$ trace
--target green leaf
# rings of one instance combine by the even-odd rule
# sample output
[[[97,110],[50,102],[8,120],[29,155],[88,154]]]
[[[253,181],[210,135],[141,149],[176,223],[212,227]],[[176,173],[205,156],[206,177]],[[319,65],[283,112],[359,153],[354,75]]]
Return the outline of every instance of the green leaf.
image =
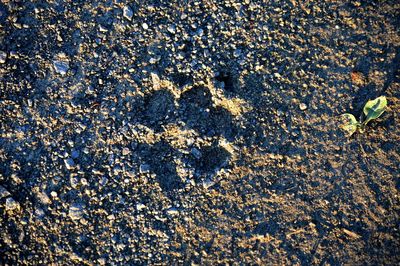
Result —
[[[349,136],[353,135],[360,127],[361,125],[352,114],[346,113],[341,116],[344,118],[344,124],[340,126],[344,130],[349,134]]]
[[[365,121],[364,121],[363,125],[366,125],[369,121],[377,118],[382,115],[383,111],[384,112],[387,105],[387,101],[385,96],[381,96],[373,100],[369,100],[365,105],[363,111],[366,117]]]

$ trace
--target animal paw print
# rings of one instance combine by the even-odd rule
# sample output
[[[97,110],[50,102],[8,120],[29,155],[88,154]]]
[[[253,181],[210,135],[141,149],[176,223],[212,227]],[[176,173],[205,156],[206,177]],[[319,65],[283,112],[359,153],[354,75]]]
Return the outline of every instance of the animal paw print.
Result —
[[[143,108],[135,114],[139,119],[141,125],[154,135],[150,141],[142,140],[137,149],[141,163],[149,166],[150,171],[154,173],[162,190],[168,192],[185,187],[185,182],[192,180],[198,182],[211,178],[217,171],[226,166],[234,156],[234,149],[231,143],[235,138],[238,128],[236,117],[242,108],[240,100],[227,99],[222,96],[209,84],[203,84],[185,88],[181,91],[173,84],[167,81],[160,81],[158,77],[153,74],[153,90],[142,97]]]

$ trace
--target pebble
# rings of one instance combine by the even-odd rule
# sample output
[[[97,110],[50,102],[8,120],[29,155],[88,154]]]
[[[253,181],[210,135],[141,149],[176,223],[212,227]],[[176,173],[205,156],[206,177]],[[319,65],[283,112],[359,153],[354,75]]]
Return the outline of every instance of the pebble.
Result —
[[[179,213],[178,209],[177,209],[173,207],[172,207],[167,210],[166,211],[167,215],[172,215],[170,216],[175,215],[179,214]]]
[[[69,215],[72,220],[78,220],[82,218],[83,212],[83,207],[82,205],[78,203],[73,203],[69,208]]]
[[[11,195],[3,186],[0,186],[0,199]]]
[[[87,186],[88,184],[88,182],[86,178],[81,178],[81,180],[80,181],[83,186]]]
[[[43,209],[41,208],[36,208],[34,212],[35,216],[39,219],[42,219],[44,217],[45,213]]]
[[[148,24],[147,23],[143,23],[142,26],[143,29],[146,30],[149,28]]]
[[[236,49],[233,54],[233,56],[237,58],[238,57],[242,54],[241,50],[240,49]]]
[[[101,25],[99,25],[99,28],[100,32],[108,32],[108,29]]]
[[[215,185],[215,182],[212,180],[208,178],[204,180],[203,183],[202,182],[204,188],[207,189]]]
[[[304,103],[300,103],[299,106],[300,110],[304,111],[305,110],[307,109],[307,105]]]
[[[65,159],[64,162],[67,169],[70,170],[74,169],[75,165],[75,163],[72,158],[67,158],[69,159]]]
[[[68,70],[69,70],[69,63],[64,61],[55,60],[54,62],[53,60],[53,65],[55,69],[56,73],[61,74],[62,76],[66,75]]]
[[[131,21],[133,16],[133,12],[131,8],[129,6],[125,6],[123,9],[123,15],[127,20]]]
[[[153,64],[157,63],[158,60],[155,58],[150,58],[149,63],[151,64]]]
[[[7,55],[4,51],[0,51],[0,63],[3,64],[6,62]]]
[[[106,177],[102,177],[101,181],[100,179],[100,184],[101,186],[105,186],[108,182],[108,179]]]
[[[167,29],[171,34],[175,34],[176,32],[176,27],[173,25],[170,25],[170,27],[169,25]]]
[[[100,258],[96,260],[98,261],[97,262],[101,265],[106,265],[106,260],[104,258]]]
[[[150,166],[147,164],[141,164],[139,168],[140,173],[146,173],[150,171]]]
[[[6,211],[10,211],[19,210],[20,208],[20,204],[13,199],[13,198],[10,197],[6,199],[6,206],[5,204]]]
[[[78,178],[74,176],[71,175],[70,178],[70,183],[72,188],[77,188],[80,183]]]
[[[42,192],[38,192],[37,194],[37,198],[38,198],[40,202],[47,205],[52,203],[51,199],[48,197],[46,193]]]
[[[200,159],[202,155],[200,151],[196,148],[192,148],[191,150],[191,154],[197,159]]]
[[[123,148],[122,152],[122,156],[123,154],[125,156],[130,154],[130,152],[129,148],[125,148],[127,147]]]
[[[139,204],[136,204],[136,208],[138,211],[142,211],[141,210],[146,208],[147,207],[143,204],[141,203],[137,203]]]

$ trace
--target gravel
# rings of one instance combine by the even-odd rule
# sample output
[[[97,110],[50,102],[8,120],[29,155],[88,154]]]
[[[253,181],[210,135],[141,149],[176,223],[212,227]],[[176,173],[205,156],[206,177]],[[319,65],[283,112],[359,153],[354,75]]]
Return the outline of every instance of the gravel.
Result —
[[[266,265],[398,265],[400,250],[398,179],[400,141],[399,116],[399,18],[400,8],[398,1],[275,1],[225,0],[79,1],[1,1],[0,7],[0,261],[6,265]],[[368,124],[364,132],[348,138],[340,128],[340,114],[351,113],[359,119],[365,102],[381,95],[388,97],[388,108],[382,116]]]

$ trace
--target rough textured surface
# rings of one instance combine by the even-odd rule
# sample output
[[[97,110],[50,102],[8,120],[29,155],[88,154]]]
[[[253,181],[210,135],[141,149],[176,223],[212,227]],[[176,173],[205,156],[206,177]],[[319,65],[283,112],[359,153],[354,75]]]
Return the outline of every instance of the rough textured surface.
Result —
[[[64,264],[177,264],[220,265],[225,264],[300,265],[394,265],[400,262],[399,204],[400,140],[399,5],[398,1],[233,1],[172,1],[168,0],[128,1],[19,1],[2,1],[0,6],[0,261],[9,265]],[[347,138],[338,127],[338,116],[347,111],[359,116],[365,102],[380,95],[387,95],[388,109],[382,117],[369,124],[367,132]]]

